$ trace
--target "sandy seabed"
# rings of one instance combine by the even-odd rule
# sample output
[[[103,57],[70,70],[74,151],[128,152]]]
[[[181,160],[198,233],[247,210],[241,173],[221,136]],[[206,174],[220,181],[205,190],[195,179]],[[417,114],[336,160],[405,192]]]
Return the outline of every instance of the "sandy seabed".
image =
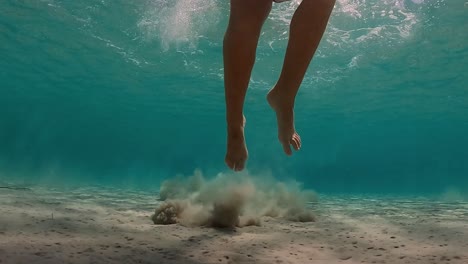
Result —
[[[156,194],[104,188],[91,188],[66,190],[31,187],[27,189],[0,188],[0,264],[39,263],[164,263],[187,264],[236,263],[301,263],[387,263],[391,264],[406,263],[413,264],[468,263],[468,202],[459,201],[445,202],[419,197],[337,196],[320,196],[319,202],[308,204],[318,219],[314,222],[298,223],[276,218],[262,217],[262,226],[251,226],[233,229],[218,229],[203,227],[186,227],[179,224],[169,225],[154,225],[150,218],[159,202]]]

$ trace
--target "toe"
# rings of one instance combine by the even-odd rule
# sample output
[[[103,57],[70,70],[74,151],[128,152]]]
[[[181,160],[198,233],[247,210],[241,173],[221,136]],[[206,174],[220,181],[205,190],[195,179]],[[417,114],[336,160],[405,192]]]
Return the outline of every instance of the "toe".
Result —
[[[299,145],[299,150],[301,148],[302,144],[302,142],[300,137],[297,133],[296,135]]]
[[[294,135],[290,141],[291,144],[296,151],[299,150],[299,144],[298,140]]]
[[[245,162],[243,161],[238,162],[236,163],[235,168],[234,170],[238,172],[239,171],[241,171],[245,168],[244,167]]]
[[[234,170],[235,169],[235,165],[230,159],[226,158],[225,161],[226,164],[229,168]]]
[[[293,138],[296,144],[297,148],[294,149],[299,150],[301,148],[301,144],[302,145],[300,136],[298,134],[294,134]]]
[[[282,141],[281,143],[283,147],[284,151],[287,155],[292,155],[292,152],[290,147],[290,143],[287,141]]]

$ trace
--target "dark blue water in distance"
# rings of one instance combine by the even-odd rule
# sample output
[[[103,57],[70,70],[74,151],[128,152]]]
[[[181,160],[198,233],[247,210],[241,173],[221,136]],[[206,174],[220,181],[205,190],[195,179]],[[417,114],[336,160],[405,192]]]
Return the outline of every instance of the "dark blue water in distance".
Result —
[[[224,164],[225,140],[222,41],[229,14],[229,1],[207,0],[142,0],[136,1],[112,0],[2,0],[0,6],[0,181],[54,185],[104,185],[133,188],[156,188],[161,181],[179,174],[190,175],[198,168],[208,177],[228,171]],[[439,194],[449,190],[468,194],[468,3],[464,0],[338,0],[325,35],[299,92],[296,107],[296,127],[302,136],[303,148],[291,157],[286,157],[277,141],[275,118],[265,101],[265,94],[278,78],[287,41],[287,32],[292,13],[298,3],[294,1],[275,5],[263,31],[257,53],[257,59],[246,101],[246,135],[250,156],[247,167],[252,176],[270,174],[279,179],[294,179],[321,193]]]

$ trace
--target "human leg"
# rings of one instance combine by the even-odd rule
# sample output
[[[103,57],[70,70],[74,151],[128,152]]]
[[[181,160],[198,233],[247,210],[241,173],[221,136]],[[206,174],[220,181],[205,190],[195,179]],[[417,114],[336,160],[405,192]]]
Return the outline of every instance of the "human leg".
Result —
[[[225,159],[226,164],[232,169],[239,171],[243,169],[248,155],[247,148],[245,143],[244,132],[245,119],[243,115],[243,107],[246,93],[255,59],[256,49],[262,26],[270,11],[272,4],[272,0],[231,0],[231,7],[229,23],[224,39],[223,55],[224,59],[226,112],[227,128],[227,151]]]
[[[334,6],[335,0],[303,0],[294,14],[291,23],[289,41],[281,74],[277,83],[268,94],[267,98],[270,105],[276,113],[278,126],[278,137],[286,154],[291,156],[292,152],[290,146],[292,145],[295,150],[299,150],[301,146],[301,139],[294,126],[294,106],[295,98],[311,60],[319,44],[324,32],[332,10]]]

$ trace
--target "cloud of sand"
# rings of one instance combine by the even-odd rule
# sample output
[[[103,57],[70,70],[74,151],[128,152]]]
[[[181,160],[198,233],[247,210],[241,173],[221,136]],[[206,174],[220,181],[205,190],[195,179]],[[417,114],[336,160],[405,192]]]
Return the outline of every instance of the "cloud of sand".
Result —
[[[163,201],[156,210],[152,218],[155,224],[171,224],[178,223],[189,226],[238,227],[253,225],[260,225],[261,217],[268,217],[281,218],[293,221],[304,222],[314,221],[314,216],[307,206],[307,202],[315,201],[317,196],[314,192],[301,190],[300,184],[293,182],[289,183],[277,182],[271,177],[255,178],[246,173],[239,175],[219,174],[211,180],[206,180],[198,169],[193,175],[187,178],[180,176],[162,183],[160,190],[160,199]]]

